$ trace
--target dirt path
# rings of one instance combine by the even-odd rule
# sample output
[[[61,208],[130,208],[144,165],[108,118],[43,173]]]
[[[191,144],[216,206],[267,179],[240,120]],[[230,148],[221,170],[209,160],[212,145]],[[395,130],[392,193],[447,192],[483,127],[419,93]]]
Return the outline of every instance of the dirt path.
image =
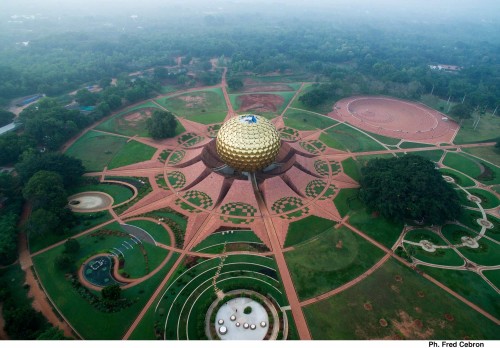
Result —
[[[27,241],[27,237],[24,232],[19,233],[18,243],[19,253],[19,260],[21,267],[26,274],[26,278],[25,283],[29,285],[29,289],[28,297],[33,298],[32,305],[35,310],[40,311],[53,326],[57,327],[63,331],[65,336],[75,338],[72,330],[68,324],[64,321],[59,320],[53,311],[45,292],[40,288],[38,283],[35,278],[31,267],[33,264],[28,248]],[[22,226],[26,222],[31,210],[31,206],[29,204],[25,204],[20,221],[19,226]]]

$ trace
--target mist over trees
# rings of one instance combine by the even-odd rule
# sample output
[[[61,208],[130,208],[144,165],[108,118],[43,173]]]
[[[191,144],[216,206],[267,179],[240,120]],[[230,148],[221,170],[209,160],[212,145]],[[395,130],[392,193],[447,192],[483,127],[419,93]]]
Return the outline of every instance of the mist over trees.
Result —
[[[262,74],[277,71],[307,71],[330,83],[353,78],[349,92],[360,93],[366,89],[385,94],[400,93],[401,97],[412,98],[431,91],[438,96],[458,100],[467,95],[466,102],[473,106],[482,105],[493,109],[500,99],[497,76],[500,72],[498,60],[500,27],[493,15],[495,8],[500,10],[498,2],[484,0],[479,3],[471,1],[406,1],[402,3],[388,0],[373,3],[368,1],[313,1],[305,5],[296,1],[272,3],[260,1],[220,2],[213,4],[201,1],[173,2],[144,1],[139,9],[135,2],[126,1],[115,7],[111,1],[95,2],[77,1],[58,6],[52,1],[42,3],[24,0],[17,5],[7,3],[0,27],[5,34],[0,40],[0,98],[6,99],[34,93],[44,93],[54,96],[93,81],[147,68],[174,64],[173,58],[177,56],[197,57],[203,59],[222,56],[230,58],[230,73],[249,71]],[[463,67],[459,74],[429,70],[429,64],[449,64]],[[126,99],[133,102],[149,95],[143,86],[136,86],[127,92]],[[32,19],[7,17],[28,13],[29,9],[41,14]],[[203,77],[208,84],[215,82],[214,76],[207,75]],[[384,83],[384,88],[376,88],[378,83]],[[30,29],[29,33],[19,28]]]

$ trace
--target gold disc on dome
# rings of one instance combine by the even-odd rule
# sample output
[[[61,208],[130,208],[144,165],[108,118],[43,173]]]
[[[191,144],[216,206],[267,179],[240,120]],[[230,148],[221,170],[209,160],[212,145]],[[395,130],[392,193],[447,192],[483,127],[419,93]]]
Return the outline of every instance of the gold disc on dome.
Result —
[[[240,171],[251,172],[257,171],[265,168],[274,161],[278,153],[281,143],[279,134],[273,124],[263,117],[256,115],[246,114],[231,118],[223,124],[218,133],[216,141],[216,146],[217,152],[224,163],[233,168]]]

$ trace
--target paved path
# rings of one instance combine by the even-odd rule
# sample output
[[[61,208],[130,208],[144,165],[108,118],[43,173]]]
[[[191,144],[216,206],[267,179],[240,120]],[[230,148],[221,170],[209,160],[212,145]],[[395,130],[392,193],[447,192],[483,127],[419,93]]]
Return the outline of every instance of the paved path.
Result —
[[[279,242],[275,228],[271,219],[266,205],[255,181],[255,177],[253,177],[252,183],[259,207],[260,211],[262,212],[265,225],[278,268],[289,303],[299,336],[301,340],[311,340],[312,338],[303,313],[298,296],[285,260],[284,255]]]

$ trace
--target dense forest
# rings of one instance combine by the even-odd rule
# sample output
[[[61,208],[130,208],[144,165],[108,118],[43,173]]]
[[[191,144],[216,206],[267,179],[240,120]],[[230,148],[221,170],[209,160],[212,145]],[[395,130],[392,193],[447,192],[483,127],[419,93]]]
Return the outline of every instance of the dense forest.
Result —
[[[500,101],[500,70],[498,56],[500,45],[497,33],[498,25],[483,19],[463,17],[461,23],[449,18],[436,9],[432,16],[411,18],[407,12],[387,11],[384,18],[357,12],[341,7],[331,9],[332,13],[311,10],[310,15],[298,13],[292,5],[280,14],[271,11],[267,13],[256,4],[247,10],[242,4],[224,10],[206,11],[183,11],[183,7],[178,7],[174,18],[171,11],[164,13],[165,17],[148,13],[143,16],[107,13],[74,18],[75,14],[39,16],[16,23],[11,20],[4,21],[1,26],[4,31],[0,63],[0,99],[5,105],[11,98],[37,93],[55,96],[88,83],[151,67],[175,65],[174,58],[178,56],[206,59],[223,56],[229,59],[230,73],[242,72],[267,73],[277,71],[303,71],[316,75],[318,80],[332,83],[345,94],[374,92],[388,94],[400,94],[404,97],[415,98],[424,93],[430,93],[457,101],[464,97],[473,106],[494,108]],[[459,73],[432,71],[428,66],[433,64],[446,64],[464,67]]]

